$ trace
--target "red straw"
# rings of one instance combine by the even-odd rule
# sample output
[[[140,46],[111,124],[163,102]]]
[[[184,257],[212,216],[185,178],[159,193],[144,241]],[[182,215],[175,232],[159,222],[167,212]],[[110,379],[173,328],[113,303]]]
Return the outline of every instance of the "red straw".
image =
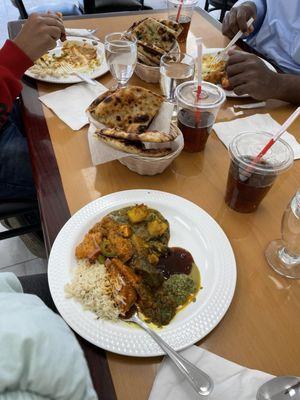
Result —
[[[200,99],[200,97],[202,89],[202,59],[203,47],[202,38],[198,38],[196,39],[197,49],[197,59],[198,63],[197,68],[197,84],[196,101],[196,105],[197,105]],[[197,127],[199,123],[201,118],[201,112],[199,108],[197,108],[195,117],[196,123]]]
[[[280,128],[276,134],[270,140],[264,147],[260,152],[254,159],[248,167],[247,166],[246,172],[252,172],[252,171],[255,166],[267,152],[280,137],[288,128],[295,120],[299,115],[300,113],[300,107],[298,107],[290,116]]]
[[[176,18],[176,22],[179,23],[179,20],[183,4],[183,0],[180,0],[180,2]]]

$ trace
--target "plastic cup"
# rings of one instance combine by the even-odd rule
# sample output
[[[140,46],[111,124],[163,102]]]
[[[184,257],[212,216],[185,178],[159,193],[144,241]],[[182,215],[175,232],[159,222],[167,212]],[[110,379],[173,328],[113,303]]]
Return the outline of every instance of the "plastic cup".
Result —
[[[198,102],[196,101],[197,85],[197,81],[189,81],[179,85],[176,89],[175,93],[175,97],[177,101],[177,123],[179,128],[182,132],[184,137],[184,150],[188,152],[199,152],[204,150],[205,146],[219,110],[226,98],[224,91],[216,85],[206,82],[202,82],[202,88],[200,98]]]
[[[255,211],[272,186],[277,176],[292,166],[294,158],[293,152],[290,146],[282,139],[278,139],[264,156],[258,164],[251,165],[252,161],[271,138],[273,135],[266,132],[244,132],[235,137],[229,146],[229,152],[231,160],[228,176],[225,201],[228,206],[236,211],[244,213],[250,213]]]
[[[194,9],[198,2],[198,0],[183,0],[182,7],[181,5],[179,20],[177,21],[177,17],[181,2],[180,0],[167,0],[168,14],[168,19],[178,22],[182,25],[183,29],[177,39],[178,43],[182,43],[186,42],[187,37],[191,22],[192,16]]]

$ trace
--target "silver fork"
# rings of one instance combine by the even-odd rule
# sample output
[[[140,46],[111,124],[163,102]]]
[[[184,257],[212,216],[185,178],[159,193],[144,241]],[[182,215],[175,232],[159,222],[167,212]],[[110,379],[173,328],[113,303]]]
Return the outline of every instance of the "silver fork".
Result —
[[[185,375],[191,385],[198,395],[205,396],[209,395],[213,389],[213,382],[211,378],[203,371],[187,360],[183,357],[166,343],[158,334],[148,327],[147,323],[144,323],[138,316],[136,311],[131,317],[125,320],[125,321],[134,323],[138,325],[143,329],[151,336],[170,358],[181,372],[181,373]]]
[[[240,30],[233,38],[225,48],[221,51],[215,55],[211,61],[210,66],[211,66],[223,60],[225,55],[230,48],[242,37],[244,33]],[[252,24],[254,22],[254,18],[251,17],[248,21],[247,24],[248,29]]]
[[[85,82],[92,85],[97,85],[97,82],[94,80],[80,73],[70,66],[68,63],[64,62],[61,65],[61,69],[66,73],[70,75],[75,75]]]

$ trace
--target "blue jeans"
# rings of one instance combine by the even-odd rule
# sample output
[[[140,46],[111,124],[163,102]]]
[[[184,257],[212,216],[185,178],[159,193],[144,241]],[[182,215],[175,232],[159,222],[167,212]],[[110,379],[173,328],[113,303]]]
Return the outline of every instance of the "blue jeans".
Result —
[[[8,119],[4,125],[0,130],[0,200],[33,200],[35,197],[35,189],[33,181],[31,166],[28,152],[28,148],[26,139],[22,133],[23,130],[21,118],[19,110],[16,103]]]

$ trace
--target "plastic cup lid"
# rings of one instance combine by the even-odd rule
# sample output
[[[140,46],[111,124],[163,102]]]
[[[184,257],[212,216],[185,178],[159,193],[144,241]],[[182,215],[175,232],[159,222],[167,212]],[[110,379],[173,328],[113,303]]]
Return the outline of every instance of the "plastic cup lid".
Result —
[[[232,160],[239,163],[240,167],[245,168],[249,167],[252,161],[260,152],[263,148],[273,136],[270,132],[245,132],[238,135],[233,139],[229,146],[229,152]],[[261,159],[262,162],[253,167],[256,173],[267,174],[276,174],[284,171],[290,167],[293,163],[294,157],[293,151],[289,144],[282,139],[278,139]]]
[[[176,88],[175,97],[181,102],[191,107],[200,108],[206,108],[206,109],[219,107],[225,100],[226,96],[222,88],[210,83],[206,82],[202,82],[200,99],[196,105],[197,81],[189,81],[181,84]]]

